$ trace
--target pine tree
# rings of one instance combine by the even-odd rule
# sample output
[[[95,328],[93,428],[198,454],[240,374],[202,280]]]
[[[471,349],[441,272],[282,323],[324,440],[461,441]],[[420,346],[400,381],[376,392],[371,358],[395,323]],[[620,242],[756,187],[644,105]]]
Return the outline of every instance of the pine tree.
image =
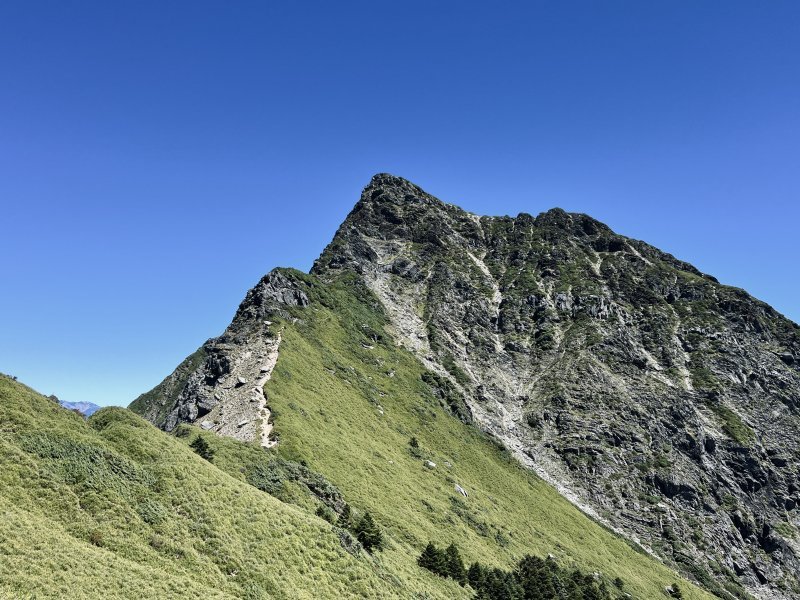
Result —
[[[467,574],[467,579],[470,585],[474,590],[479,591],[484,586],[486,574],[485,568],[478,562],[474,562],[469,568]]]
[[[418,565],[438,575],[444,575],[444,557],[443,552],[439,549],[431,542],[429,542],[418,559]]]
[[[524,590],[527,598],[535,599],[554,598],[559,597],[553,581],[557,579],[558,567],[554,561],[550,560],[544,560],[536,556],[526,555],[519,562],[515,571],[517,579]]]
[[[214,454],[214,451],[203,437],[199,436],[192,442],[191,442],[190,446],[194,451],[196,453],[204,459],[210,462],[213,458]]]
[[[458,582],[463,586],[466,582],[466,570],[458,549],[455,545],[451,543],[444,552],[444,566],[446,573],[446,575]]]
[[[525,596],[522,588],[516,580],[513,573],[507,572],[497,568],[487,571],[485,581],[484,587],[479,591],[478,598],[490,600],[523,600]]]
[[[356,526],[354,531],[358,540],[367,551],[380,550],[382,546],[383,540],[382,534],[380,530],[369,513],[366,512]]]

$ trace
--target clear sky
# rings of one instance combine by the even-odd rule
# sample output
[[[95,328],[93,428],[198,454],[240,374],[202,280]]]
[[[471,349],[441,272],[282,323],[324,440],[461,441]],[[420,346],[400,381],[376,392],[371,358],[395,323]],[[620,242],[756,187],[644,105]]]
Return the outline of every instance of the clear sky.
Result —
[[[0,368],[42,392],[73,401],[123,405],[158,382],[202,342],[224,330],[246,290],[275,265],[309,269],[374,172],[402,175],[443,199],[481,214],[537,213],[555,206],[590,214],[627,236],[643,239],[768,302],[796,321],[800,320],[798,249],[800,182],[800,2],[676,1],[370,2],[68,2],[0,2]]]

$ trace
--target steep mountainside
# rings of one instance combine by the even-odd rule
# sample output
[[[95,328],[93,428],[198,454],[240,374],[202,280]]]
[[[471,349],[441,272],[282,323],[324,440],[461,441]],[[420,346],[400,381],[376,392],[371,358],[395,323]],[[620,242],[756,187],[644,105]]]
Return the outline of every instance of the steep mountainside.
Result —
[[[521,461],[564,489],[570,497],[680,565],[688,559],[757,591],[764,584],[796,586],[800,566],[796,552],[799,453],[800,339],[797,326],[740,290],[725,287],[690,266],[646,244],[619,236],[589,217],[552,210],[535,218],[524,214],[514,218],[477,217],[436,200],[409,182],[386,175],[376,176],[313,270],[323,278],[347,269],[360,273],[387,308],[398,336],[430,369],[448,378],[463,393],[475,421],[505,442]]]
[[[478,535],[473,552],[510,556],[529,548],[546,552],[547,535],[562,535],[562,551],[574,560],[614,574],[614,560],[598,564],[609,541],[575,544],[575,528],[538,524],[526,536],[519,524],[542,518],[535,496],[521,503],[519,487],[498,491],[509,472],[484,464],[472,484],[484,489],[486,505],[466,518],[458,504],[441,504],[413,493],[421,474],[401,471],[398,449],[409,436],[425,437],[432,461],[459,471],[443,480],[451,486],[475,475],[478,465],[453,459],[479,450],[479,442],[457,445],[475,426],[500,440],[521,463],[535,471],[586,512],[631,537],[719,596],[782,598],[800,598],[798,529],[800,500],[798,418],[800,407],[800,334],[798,327],[755,299],[646,244],[620,236],[591,218],[554,209],[537,217],[479,217],[435,199],[402,178],[377,175],[309,275],[274,270],[249,292],[228,331],[193,354],[160,386],[136,400],[131,407],[170,432],[181,421],[268,447],[277,442],[277,452],[312,465],[378,513],[381,499],[394,508],[381,515],[389,522],[399,513],[401,537],[419,543],[441,515],[470,524],[499,507],[510,521],[498,516],[494,546]],[[423,419],[425,387],[463,424],[449,437],[435,430],[441,419]],[[423,501],[437,517],[414,526],[420,510],[402,509]],[[393,481],[365,489],[360,476]],[[656,597],[646,583],[640,584],[639,597]]]
[[[441,545],[457,544],[468,562],[476,561],[508,568],[524,554],[554,555],[559,562],[611,580],[618,577],[625,583],[615,596],[644,599],[662,596],[665,588],[677,580],[677,575],[586,517],[489,438],[452,414],[465,414],[466,408],[448,381],[426,371],[413,354],[398,347],[386,331],[389,322],[375,295],[351,272],[328,282],[294,271],[276,270],[265,277],[246,297],[225,334],[205,344],[193,370],[184,365],[154,391],[137,400],[132,409],[163,415],[161,425],[180,435],[184,419],[217,434],[232,431],[247,410],[258,426],[250,429],[248,446],[264,456],[306,465],[329,480],[355,510],[371,512],[387,537],[387,547],[376,556],[403,590],[407,581],[428,580],[415,561],[429,540]],[[251,394],[252,389],[239,381],[243,366],[268,357],[267,349],[254,353],[252,349],[279,342],[278,357],[260,399]],[[247,480],[272,494],[282,488],[272,482],[272,472],[260,470]],[[275,426],[264,441],[258,406],[265,396]],[[470,589],[451,585],[431,597],[474,598]],[[707,597],[687,583],[680,584],[687,597]],[[226,461],[233,473],[249,468],[236,458]],[[248,438],[246,431],[228,437]],[[345,597],[357,597],[359,593],[351,590]]]
[[[360,301],[344,287],[316,289],[310,278],[289,273],[308,289],[317,313],[302,322],[287,314],[276,324],[285,334],[281,362],[270,385],[272,404],[280,413],[280,451],[219,436],[181,423],[170,436],[125,409],[103,408],[88,420],[0,374],[0,598],[132,599],[136,598],[309,599],[342,598],[444,600],[475,598],[474,590],[420,568],[416,559],[428,541],[457,544],[466,560],[509,569],[523,554],[556,555],[544,564],[597,593],[577,596],[562,594],[544,598],[610,600],[660,597],[678,576],[592,522],[483,435],[447,414],[412,356],[396,353],[392,344],[380,340],[370,351],[361,345],[363,324],[381,325],[365,289]],[[366,551],[354,537],[368,512],[383,536],[382,549]],[[684,597],[700,600],[711,596],[681,581]],[[337,479],[338,486],[313,469],[323,469]],[[518,600],[521,596],[492,596]]]

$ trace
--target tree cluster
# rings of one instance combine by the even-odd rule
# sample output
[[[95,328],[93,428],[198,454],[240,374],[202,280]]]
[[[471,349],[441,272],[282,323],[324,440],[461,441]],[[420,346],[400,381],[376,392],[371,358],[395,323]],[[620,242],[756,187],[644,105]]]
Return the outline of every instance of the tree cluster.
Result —
[[[465,566],[458,549],[454,544],[450,544],[446,549],[439,549],[430,541],[418,559],[418,563],[421,567],[425,568],[442,577],[448,577],[453,579],[462,585],[467,584],[467,572]]]
[[[480,600],[610,600],[614,598],[605,581],[594,575],[560,567],[553,558],[543,559],[529,555],[521,559],[512,571],[488,567],[476,561],[466,570],[457,547],[453,543],[445,549],[437,548],[433,543],[429,543],[418,558],[418,564],[440,576],[451,578],[463,585],[469,584],[476,592],[476,598]],[[622,582],[618,580],[615,584],[618,588],[622,588]]]

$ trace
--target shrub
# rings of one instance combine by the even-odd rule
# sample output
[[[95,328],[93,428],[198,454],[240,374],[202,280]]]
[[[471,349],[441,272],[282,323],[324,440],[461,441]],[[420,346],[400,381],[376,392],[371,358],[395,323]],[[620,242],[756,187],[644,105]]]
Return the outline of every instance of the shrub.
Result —
[[[351,509],[349,504],[345,503],[341,513],[338,518],[337,526],[347,529],[351,528]]]
[[[320,504],[317,508],[315,512],[316,516],[322,518],[332,524],[336,523],[337,519],[336,515],[333,510],[332,510],[323,504]]]
[[[191,442],[190,446],[196,454],[197,454],[207,461],[211,462],[214,456],[214,451],[208,443],[202,436],[198,436],[195,440]]]
[[[679,599],[683,598],[683,596],[682,592],[677,584],[673,584],[668,590],[670,597]]]

